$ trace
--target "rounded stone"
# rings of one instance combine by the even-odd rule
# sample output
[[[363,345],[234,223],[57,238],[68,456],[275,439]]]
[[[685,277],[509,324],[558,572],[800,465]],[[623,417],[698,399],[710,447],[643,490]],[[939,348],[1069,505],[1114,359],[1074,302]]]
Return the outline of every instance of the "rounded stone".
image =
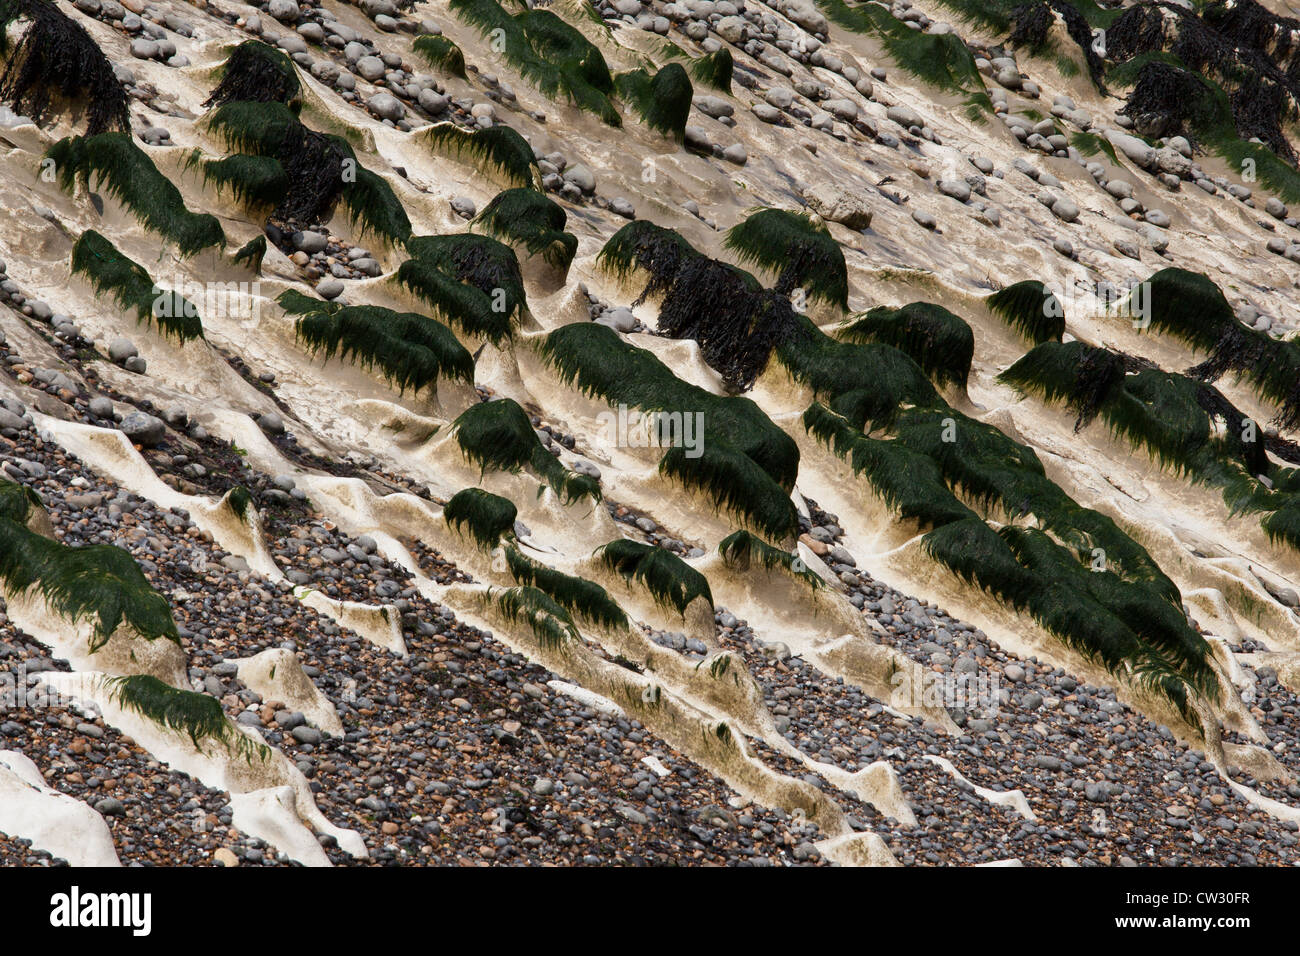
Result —
[[[151,447],[159,443],[166,434],[166,425],[160,418],[137,411],[133,411],[125,416],[118,427],[133,443],[146,447]]]
[[[112,340],[109,346],[109,354],[111,361],[117,364],[124,364],[128,359],[138,356],[138,349],[130,340],[123,337],[119,337]]]
[[[266,10],[274,19],[283,23],[296,23],[302,13],[296,0],[270,0]]]
[[[141,38],[133,39],[130,45],[130,53],[134,58],[149,60],[157,58],[159,51],[158,44],[151,40]]]
[[[1051,204],[1051,210],[1056,217],[1066,222],[1074,222],[1079,218],[1080,212],[1078,205],[1066,197],[1059,197]]]
[[[1167,213],[1158,209],[1147,209],[1144,216],[1147,223],[1164,230],[1170,226],[1171,220]]]
[[[370,97],[367,104],[370,111],[380,118],[396,122],[404,118],[405,114],[405,107],[393,94],[382,92]]]
[[[582,163],[576,163],[564,170],[562,175],[564,180],[575,185],[585,194],[593,194],[596,188],[596,179],[589,167]]]
[[[383,61],[378,56],[368,55],[359,58],[355,64],[355,72],[367,81],[373,82],[383,77],[386,71]]]

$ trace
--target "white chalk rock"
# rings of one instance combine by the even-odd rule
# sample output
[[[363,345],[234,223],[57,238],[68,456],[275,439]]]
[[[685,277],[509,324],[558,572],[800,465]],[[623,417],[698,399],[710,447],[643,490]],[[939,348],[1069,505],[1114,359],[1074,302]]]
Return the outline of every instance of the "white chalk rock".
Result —
[[[30,839],[35,847],[67,861],[72,866],[116,867],[121,865],[116,854],[110,830],[101,815],[87,804],[47,786],[39,769],[29,758],[18,751],[0,751],[0,831],[16,838]]]

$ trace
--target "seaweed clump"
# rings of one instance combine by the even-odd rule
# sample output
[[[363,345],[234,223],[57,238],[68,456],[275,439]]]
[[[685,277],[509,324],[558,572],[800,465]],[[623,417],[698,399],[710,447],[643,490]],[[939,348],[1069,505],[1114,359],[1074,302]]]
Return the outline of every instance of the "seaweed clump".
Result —
[[[620,96],[641,118],[646,125],[680,143],[684,140],[686,126],[693,98],[693,88],[687,70],[679,63],[669,63],[652,75],[641,69],[619,74],[615,81],[615,86]]]
[[[481,337],[498,344],[513,335],[512,320],[527,314],[526,294],[518,259],[510,247],[489,236],[465,233],[442,236],[415,236],[407,240],[406,247],[412,258],[399,265],[395,280],[429,305],[446,321],[467,334]]]
[[[435,67],[460,78],[466,78],[466,65],[463,52],[455,43],[445,36],[428,34],[417,37],[413,44],[413,50]]]
[[[1116,73],[1136,84],[1124,110],[1140,133],[1151,136],[1169,136],[1179,132],[1199,137],[1219,151],[1239,151],[1241,147],[1231,140],[1258,140],[1293,168],[1298,157],[1283,128],[1296,118],[1300,98],[1300,64],[1293,54],[1294,32],[1300,28],[1300,21],[1271,14],[1254,0],[1218,0],[1194,12],[1171,4],[1133,5],[1118,17],[1107,34],[1107,56],[1124,65]]]
[[[595,557],[609,569],[628,579],[640,582],[661,606],[672,606],[683,616],[693,600],[702,597],[712,606],[713,601],[711,590],[705,576],[671,552],[659,547],[621,537],[596,549]]]
[[[577,250],[579,240],[571,233],[563,231],[568,219],[564,209],[544,194],[531,188],[513,188],[498,193],[476,217],[474,223],[503,241],[520,243],[533,255],[541,255],[547,263],[558,269],[567,270]]]
[[[433,149],[459,162],[471,162],[477,164],[481,171],[489,173],[506,188],[515,187],[541,189],[541,175],[532,149],[522,135],[508,126],[501,125],[470,131],[450,122],[435,123],[417,135]]]
[[[932,303],[914,302],[896,309],[878,307],[858,316],[843,329],[842,337],[851,342],[877,342],[898,348],[916,361],[939,387],[952,384],[962,388],[966,387],[974,351],[974,334],[966,322],[943,307]]]
[[[1089,71],[1090,76],[1100,92],[1106,92],[1103,80],[1104,64],[1101,57],[1093,47],[1092,29],[1088,21],[1073,4],[1065,0],[1039,0],[1039,2],[1026,4],[1011,12],[1014,28],[1008,42],[1013,46],[1026,48],[1035,53],[1041,53],[1051,46],[1050,32],[1056,16],[1060,17],[1071,40],[1079,47]]]
[[[190,212],[178,188],[162,172],[126,132],[107,132],[91,136],[66,137],[52,145],[46,155],[54,164],[60,186],[69,191],[78,180],[87,188],[98,187],[120,202],[148,229],[176,244],[182,256],[189,256],[211,246],[224,247],[227,240],[218,219],[211,214]]]
[[[566,504],[585,496],[597,502],[602,498],[598,479],[566,469],[557,457],[543,447],[522,407],[510,399],[499,399],[494,401],[477,403],[464,411],[452,424],[452,431],[465,457],[480,466],[484,474],[490,470],[516,473],[527,467],[544,480]]]
[[[609,240],[599,256],[602,266],[625,278],[638,267],[649,272],[648,281],[634,304],[660,297],[658,332],[676,338],[691,338],[699,343],[706,362],[721,375],[725,386],[736,393],[748,389],[766,366],[773,348],[789,339],[798,327],[797,316],[786,293],[762,289],[752,275],[736,267],[699,254],[676,233],[641,220],[624,227]]]
[[[56,613],[70,621],[93,620],[89,649],[92,653],[102,648],[124,623],[146,640],[166,639],[180,645],[180,638],[166,598],[151,587],[138,565],[127,551],[112,545],[88,545],[74,548],[30,530],[16,516],[24,498],[28,509],[38,506],[21,488],[8,482],[0,482],[0,504],[5,510],[0,516],[0,580],[12,596],[37,591]]]
[[[153,323],[160,333],[181,343],[203,338],[202,320],[195,305],[177,292],[159,288],[143,267],[121,253],[104,237],[93,230],[88,230],[79,237],[72,250],[71,261],[72,272],[85,275],[98,294],[111,296],[120,308],[134,311],[139,322]]]
[[[724,246],[737,254],[742,263],[756,265],[775,274],[774,291],[789,297],[802,287],[809,299],[819,299],[841,309],[847,308],[848,288],[847,269],[842,250],[823,222],[815,221],[807,214],[772,208],[757,210],[727,232]]]
[[[1036,455],[986,424],[974,421],[943,405],[900,411],[889,438],[869,438],[824,406],[815,402],[803,416],[807,431],[866,480],[887,506],[920,527],[925,552],[953,573],[1035,618],[1044,628],[1081,655],[1168,699],[1190,722],[1197,719],[1191,696],[1218,694],[1219,686],[1206,643],[1186,621],[1176,586],[1160,570],[1144,549],[1121,531],[1111,519],[1077,505],[1047,478]],[[996,529],[975,509],[1001,516],[1005,521]]]
[[[1186,371],[1188,375],[1204,382],[1214,382],[1228,373],[1249,383],[1259,395],[1277,406],[1274,422],[1281,429],[1293,429],[1300,425],[1300,345],[1286,340],[1275,340],[1266,333],[1246,326],[1237,320],[1232,308],[1216,285],[1205,275],[1168,267],[1152,275],[1146,284],[1151,327],[1173,335],[1209,356],[1202,362]]]
[[[1219,488],[1231,514],[1256,513],[1264,515],[1260,523],[1270,538],[1300,549],[1300,470],[1274,465],[1267,456],[1264,432],[1214,387],[1187,375],[1165,371],[1077,341],[1067,344],[1047,343],[1034,349],[1001,375],[1001,380],[1021,392],[1089,411],[1103,420],[1113,435],[1148,453],[1161,467],[1187,477],[1193,483]],[[1110,369],[1104,377],[1095,370]],[[1087,423],[1082,416],[1075,429]]]
[[[1065,331],[1064,310],[1059,301],[1042,283],[1036,280],[1023,280],[994,293],[987,298],[986,303],[993,313],[1004,320],[1019,335],[1033,345],[1048,341],[1061,341]]]
[[[282,306],[304,309],[294,323],[298,341],[327,360],[336,355],[342,360],[351,360],[365,368],[378,368],[389,383],[403,393],[409,388],[413,393],[434,388],[440,378],[473,383],[474,359],[448,327],[433,319],[416,313],[401,313],[378,306],[362,305],[330,309],[324,303],[298,306],[294,299],[285,299],[286,292],[280,299]]]
[[[577,30],[554,13],[545,9],[524,9],[513,15],[495,0],[451,0],[450,10],[493,41],[494,47],[524,78],[549,97],[566,99],[577,108],[591,112],[611,126],[620,127],[621,119],[611,99],[614,89],[614,81],[601,51]]]
[[[994,110],[987,92],[973,55],[955,31],[945,34],[927,33],[915,29],[893,15],[890,9],[876,2],[851,5],[843,0],[818,0],[818,5],[832,22],[848,30],[877,37],[889,54],[904,70],[937,89],[965,97],[967,115],[977,120]]]
[[[724,93],[730,93],[734,67],[734,60],[727,46],[721,46],[718,50],[692,60],[688,68],[693,79],[705,85]]]
[[[469,534],[482,550],[491,550],[501,543],[503,538],[513,535],[517,516],[517,508],[511,501],[478,488],[464,488],[451,498],[443,508],[443,517],[447,524],[455,530]]]
[[[255,757],[264,761],[272,755],[269,747],[244,733],[228,718],[217,699],[205,694],[175,688],[150,675],[132,675],[105,679],[105,684],[111,699],[121,707],[135,712],[170,730],[183,734],[201,751],[204,741],[219,744],[251,763]]]
[[[807,433],[867,481],[880,500],[903,520],[917,523],[926,552],[948,570],[1031,616],[1065,644],[1170,700],[1191,721],[1196,719],[1190,695],[1219,692],[1207,645],[1188,624],[1177,588],[1142,547],[1103,514],[1081,507],[1050,479],[1036,453],[990,425],[964,415],[945,402],[917,364],[902,351],[880,343],[860,345],[832,340],[804,317],[801,333],[776,351],[776,357],[794,379],[812,389],[814,401],[802,418]]]
[[[223,64],[218,84],[203,103],[204,107],[213,107],[236,101],[292,103],[298,99],[301,91],[301,84],[293,63],[285,53],[257,40],[248,40],[238,45]]]
[[[273,218],[301,224],[328,222],[340,200],[344,203],[351,224],[368,230],[389,243],[401,243],[411,236],[409,217],[388,183],[379,175],[362,167],[350,145],[341,137],[321,133],[306,127],[285,103],[240,100],[223,103],[208,115],[207,124],[233,149],[256,156],[273,158],[282,167],[289,188],[272,213]]]
[[[63,14],[54,3],[47,0],[0,0],[0,55],[8,55],[0,78],[0,101],[10,103],[15,110],[29,116],[39,125],[44,123],[55,108],[56,97],[71,102],[80,100],[85,102],[87,135],[130,130],[127,95],[109,60],[83,27]],[[8,51],[7,28],[18,19],[30,20],[30,25],[13,50]]]
[[[736,396],[721,397],[678,379],[654,354],[625,342],[613,329],[595,323],[568,324],[549,334],[538,350],[562,381],[589,395],[598,396],[613,406],[624,405],[649,419],[656,433],[646,447],[670,445],[660,461],[661,475],[712,496],[714,500],[735,510],[742,519],[775,540],[797,535],[797,515],[789,496],[798,472],[799,453],[795,441],[768,419],[753,401]]]
[[[504,550],[509,571],[518,585],[534,587],[543,592],[564,609],[606,630],[625,631],[631,626],[627,615],[603,587],[587,579],[567,574],[533,560],[513,545],[508,545]]]

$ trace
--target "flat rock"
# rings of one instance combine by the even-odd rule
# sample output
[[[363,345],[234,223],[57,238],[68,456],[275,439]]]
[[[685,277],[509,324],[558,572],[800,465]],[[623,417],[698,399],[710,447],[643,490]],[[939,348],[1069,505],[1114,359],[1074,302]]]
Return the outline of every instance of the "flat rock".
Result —
[[[810,209],[826,220],[839,223],[850,229],[861,230],[869,228],[873,217],[873,212],[860,192],[853,192],[829,182],[821,182],[807,188],[803,195]]]

